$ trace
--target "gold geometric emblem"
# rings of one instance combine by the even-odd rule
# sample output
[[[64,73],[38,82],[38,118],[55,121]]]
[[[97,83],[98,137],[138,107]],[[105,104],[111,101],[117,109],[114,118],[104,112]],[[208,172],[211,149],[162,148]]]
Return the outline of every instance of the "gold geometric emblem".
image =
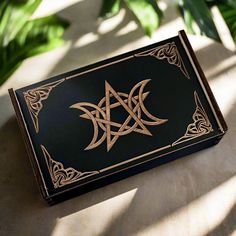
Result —
[[[119,137],[124,136],[133,132],[142,134],[152,136],[151,132],[148,130],[147,126],[155,126],[160,125],[168,121],[165,119],[161,119],[156,117],[149,113],[144,104],[144,100],[146,99],[150,92],[144,92],[145,85],[151,80],[147,79],[140,82],[135,85],[131,90],[129,94],[121,92],[116,92],[109,83],[105,80],[105,97],[103,97],[97,105],[87,102],[80,102],[72,105],[70,108],[80,109],[84,113],[79,117],[86,119],[91,120],[94,130],[92,141],[90,143],[85,149],[86,150],[92,149],[97,147],[106,140],[107,146],[107,152],[109,151],[118,139]],[[112,110],[121,106],[126,111],[127,115],[123,122],[119,122],[111,119]],[[99,128],[104,132],[99,137]]]

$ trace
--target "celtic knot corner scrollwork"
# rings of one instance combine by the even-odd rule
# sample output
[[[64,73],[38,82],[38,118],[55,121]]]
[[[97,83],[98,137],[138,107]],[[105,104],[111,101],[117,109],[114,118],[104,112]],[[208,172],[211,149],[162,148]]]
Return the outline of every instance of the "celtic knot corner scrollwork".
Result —
[[[82,172],[78,171],[71,167],[65,168],[63,164],[60,162],[53,160],[50,155],[46,149],[42,144],[41,147],[41,148],[46,161],[46,162],[51,178],[54,188],[58,188],[78,181],[88,177],[99,173],[99,171],[94,171]]]
[[[137,57],[151,56],[156,58],[160,60],[167,59],[168,63],[169,63],[178,67],[185,76],[185,78],[186,76],[189,80],[190,78],[187,71],[183,61],[176,45],[175,42],[171,42],[160,46],[153,49],[147,50],[147,51],[136,54],[134,55]]]
[[[213,129],[208,117],[202,105],[198,96],[197,92],[195,90],[194,95],[194,96],[196,107],[196,109],[192,117],[193,121],[193,123],[189,124],[186,131],[184,135],[173,143],[172,146],[174,146],[176,145],[190,140],[201,136],[209,133],[213,131]]]
[[[42,101],[47,99],[52,89],[56,87],[58,85],[62,83],[66,79],[63,79],[56,81],[27,91],[23,93],[29,112],[36,132],[37,134],[39,131],[39,126],[38,117],[39,113],[43,107]]]

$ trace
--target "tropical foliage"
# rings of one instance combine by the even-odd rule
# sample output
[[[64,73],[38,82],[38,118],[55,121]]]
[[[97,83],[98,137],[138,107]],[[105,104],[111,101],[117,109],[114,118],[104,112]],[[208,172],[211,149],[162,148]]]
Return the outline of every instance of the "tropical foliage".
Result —
[[[42,1],[43,0],[5,0],[0,2],[0,86],[10,77],[26,58],[48,51],[62,45],[64,43],[62,36],[69,23],[65,20],[55,15],[40,18],[32,20],[32,16]],[[196,26],[198,26],[199,31],[203,34],[215,40],[220,41],[219,35],[215,25],[211,10],[213,6],[218,8],[228,28],[236,45],[236,0],[176,0],[176,5],[185,23],[188,32],[192,33],[196,33]],[[165,12],[159,7],[161,0],[103,0],[100,15],[101,17],[106,18],[114,16],[120,11],[121,7],[125,7],[132,12],[134,17],[139,23],[143,29],[146,35],[151,36],[160,25]]]
[[[211,8],[214,6],[218,8],[225,22],[228,27],[234,41],[236,44],[236,0],[176,0],[176,4],[185,23],[188,32],[192,33],[196,33],[195,25],[197,25],[201,33],[214,40],[221,41],[215,25],[211,11]],[[105,18],[113,16],[119,12],[122,6],[128,7],[127,8],[134,13],[133,14],[136,19],[140,24],[144,30],[145,33],[150,36],[158,27],[164,14],[159,6],[160,0],[103,0],[100,16]]]
[[[62,36],[66,27],[69,25],[67,21],[55,15],[45,17],[36,19],[31,19],[31,17],[38,7],[42,0],[5,0],[0,2],[0,86],[6,81],[21,64],[23,60],[34,55],[42,53],[55,48],[63,44]]]

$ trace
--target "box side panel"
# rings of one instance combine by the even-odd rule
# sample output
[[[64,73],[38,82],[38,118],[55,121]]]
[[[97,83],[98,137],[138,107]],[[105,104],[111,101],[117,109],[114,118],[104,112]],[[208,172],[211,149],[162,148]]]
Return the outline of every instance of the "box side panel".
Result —
[[[18,103],[14,92],[13,89],[9,89],[9,94],[14,108],[18,124],[24,141],[26,148],[27,153],[32,167],[33,168],[33,172],[35,177],[41,193],[44,199],[45,198],[47,197],[47,194],[45,190],[44,185],[40,176],[40,175],[37,164],[34,159],[34,156],[27,133],[26,129],[25,128],[24,121],[22,115],[20,111],[20,108]]]
[[[191,45],[184,30],[180,30],[182,31],[179,31],[179,36],[184,46],[185,46],[189,56],[190,56],[195,68],[196,68],[197,72],[198,73],[206,91],[218,119],[222,127],[221,131],[225,133],[228,129],[227,125],[222,114],[211,89],[206,78],[204,73],[199,63]]]
[[[104,186],[121,180],[123,179],[150,169],[175,160],[184,156],[187,155],[190,157],[189,155],[193,153],[217,144],[221,139],[224,135],[219,135],[218,137],[212,138],[194,145],[187,148],[181,149],[181,150],[164,156],[160,158],[157,158],[147,162],[141,164],[122,171],[115,173],[114,174],[98,180],[79,187],[67,192],[53,196],[47,201],[50,205],[53,205],[68,199],[88,192]]]

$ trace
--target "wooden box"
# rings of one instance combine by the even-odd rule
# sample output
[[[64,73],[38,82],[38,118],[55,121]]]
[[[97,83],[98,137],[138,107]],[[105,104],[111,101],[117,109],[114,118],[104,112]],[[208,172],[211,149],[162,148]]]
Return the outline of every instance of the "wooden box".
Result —
[[[51,204],[94,189],[172,160],[218,143],[228,128],[225,122],[204,75],[198,63],[184,31],[180,31],[177,36],[119,56],[59,75],[41,82],[16,90],[10,89],[9,91],[19,124],[39,187],[44,198]]]

